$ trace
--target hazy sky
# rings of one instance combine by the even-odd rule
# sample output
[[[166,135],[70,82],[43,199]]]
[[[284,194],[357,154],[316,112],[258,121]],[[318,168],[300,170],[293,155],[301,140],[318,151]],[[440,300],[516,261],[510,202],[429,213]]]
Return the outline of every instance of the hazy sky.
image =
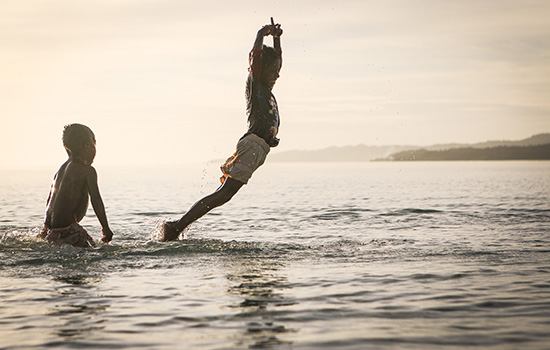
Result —
[[[330,146],[406,144],[424,145],[449,142],[475,142],[499,139],[521,139],[550,129],[550,1],[485,1],[481,0],[307,1],[60,0],[1,0],[0,5],[0,168],[50,166],[56,169],[66,158],[60,139],[64,124],[81,122],[93,128],[97,139],[96,165],[142,165],[195,163],[228,157],[246,129],[244,87],[247,74],[248,54],[258,29],[272,17],[282,25],[283,69],[274,90],[281,113],[280,145],[274,152],[295,149],[316,149]]]

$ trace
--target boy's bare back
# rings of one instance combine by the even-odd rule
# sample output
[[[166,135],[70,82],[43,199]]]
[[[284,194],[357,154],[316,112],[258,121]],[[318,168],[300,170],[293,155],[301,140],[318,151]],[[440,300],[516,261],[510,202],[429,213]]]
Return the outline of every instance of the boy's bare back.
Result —
[[[99,190],[96,170],[91,166],[96,154],[95,137],[92,131],[86,126],[79,124],[70,124],[65,127],[63,137],[63,143],[70,158],[60,167],[54,178],[48,198],[43,230],[41,236],[50,241],[65,243],[81,246],[93,245],[93,241],[82,227],[78,224],[86,214],[89,199],[91,199],[92,206],[102,227],[103,236],[102,241],[109,242],[113,235],[109,227],[104,206]]]
[[[49,228],[62,228],[67,227],[73,223],[81,221],[85,215],[88,207],[89,196],[88,191],[88,183],[91,181],[96,181],[97,177],[95,170],[92,166],[70,159],[69,158],[60,168],[56,174],[53,181],[47,205],[45,223]]]

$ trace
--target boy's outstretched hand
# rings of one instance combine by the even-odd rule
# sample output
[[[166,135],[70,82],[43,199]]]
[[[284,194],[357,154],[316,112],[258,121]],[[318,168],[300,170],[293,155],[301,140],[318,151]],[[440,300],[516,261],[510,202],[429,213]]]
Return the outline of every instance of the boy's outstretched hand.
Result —
[[[107,243],[111,241],[112,240],[113,234],[110,228],[106,228],[102,229],[103,236],[101,240],[103,243]]]
[[[262,27],[259,32],[262,36],[266,36],[271,35],[274,37],[279,37],[282,35],[283,31],[280,24],[275,24],[273,20],[273,18],[271,18],[271,24],[268,24]]]
[[[270,34],[274,37],[280,37],[283,33],[283,29],[282,31],[281,26],[279,23],[275,24],[272,16],[271,19],[271,32]]]

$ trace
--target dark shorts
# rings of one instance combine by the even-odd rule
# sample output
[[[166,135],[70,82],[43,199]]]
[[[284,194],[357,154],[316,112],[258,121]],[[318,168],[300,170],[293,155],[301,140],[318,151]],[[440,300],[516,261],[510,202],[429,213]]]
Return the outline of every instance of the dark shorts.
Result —
[[[270,148],[265,140],[254,134],[250,134],[239,140],[236,148],[236,152],[230,157],[226,161],[221,167],[223,175],[221,179],[222,184],[228,176],[245,184],[246,184],[256,170],[264,163]]]
[[[44,226],[40,235],[40,237],[52,243],[59,244],[68,244],[77,247],[89,247],[96,246],[91,236],[89,236],[86,230],[81,226],[77,223],[74,223],[69,226],[64,228],[60,228],[52,229]]]

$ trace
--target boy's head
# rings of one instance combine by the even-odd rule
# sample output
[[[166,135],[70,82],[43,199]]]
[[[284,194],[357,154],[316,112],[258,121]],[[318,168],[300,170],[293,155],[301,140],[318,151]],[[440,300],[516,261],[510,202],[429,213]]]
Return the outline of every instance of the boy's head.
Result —
[[[88,158],[84,160],[92,161],[95,156],[95,136],[91,129],[85,125],[73,123],[65,126],[63,133],[63,144],[70,158],[72,157],[78,156]]]
[[[272,88],[279,76],[279,72],[281,67],[281,59],[279,53],[272,47],[264,45],[262,49],[262,65],[260,71],[260,79],[262,83],[266,85],[270,88]]]

